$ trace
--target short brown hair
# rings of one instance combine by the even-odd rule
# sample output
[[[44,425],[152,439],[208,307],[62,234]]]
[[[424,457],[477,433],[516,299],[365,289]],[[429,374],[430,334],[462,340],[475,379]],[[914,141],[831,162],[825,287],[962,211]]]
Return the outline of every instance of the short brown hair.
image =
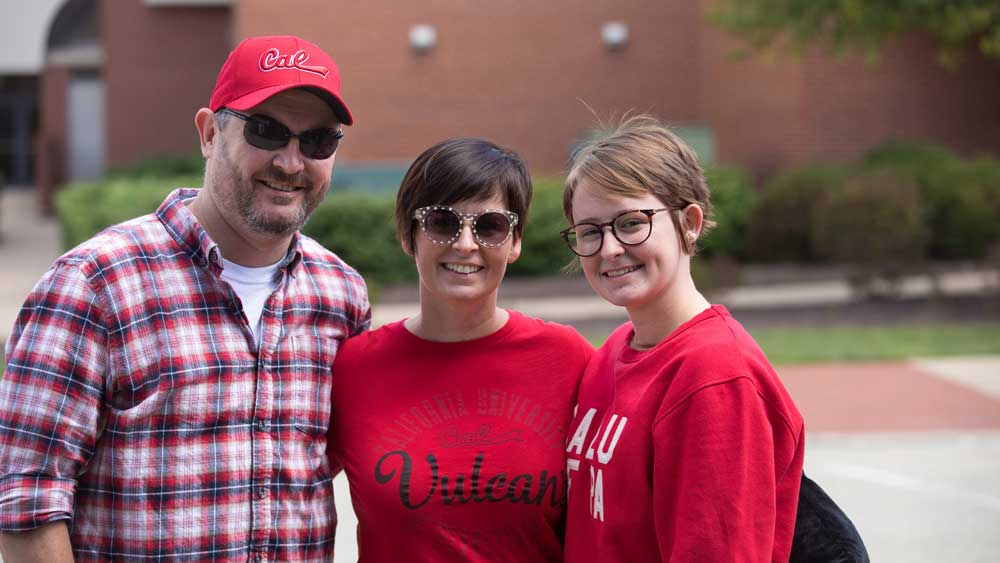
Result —
[[[623,119],[608,132],[584,144],[572,159],[563,194],[563,209],[568,221],[572,225],[572,202],[575,191],[584,183],[599,194],[629,197],[650,194],[658,198],[665,206],[682,209],[691,204],[700,205],[704,216],[702,234],[714,226],[709,189],[702,169],[693,150],[659,120],[649,115],[634,115]],[[677,212],[672,212],[671,216],[685,252],[692,255],[695,251],[695,244],[686,238]]]
[[[459,138],[439,142],[419,155],[406,172],[397,195],[395,212],[398,238],[411,250],[415,248],[414,231],[414,214],[417,209],[431,205],[450,205],[462,201],[487,199],[496,195],[501,195],[509,209],[520,217],[513,234],[518,238],[522,235],[532,195],[531,179],[525,164],[515,152],[483,139]]]

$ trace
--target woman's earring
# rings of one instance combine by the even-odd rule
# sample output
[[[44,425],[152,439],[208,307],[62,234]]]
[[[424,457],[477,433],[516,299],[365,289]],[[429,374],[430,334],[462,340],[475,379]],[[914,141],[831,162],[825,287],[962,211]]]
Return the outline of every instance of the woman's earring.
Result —
[[[697,235],[693,232],[688,231],[686,234],[686,238],[689,243],[692,243],[696,241]]]

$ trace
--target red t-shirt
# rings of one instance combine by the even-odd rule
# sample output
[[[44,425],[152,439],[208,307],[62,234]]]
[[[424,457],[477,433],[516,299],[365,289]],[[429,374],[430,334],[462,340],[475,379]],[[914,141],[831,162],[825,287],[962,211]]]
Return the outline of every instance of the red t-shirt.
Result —
[[[357,515],[360,561],[539,562],[562,561],[566,482],[564,446],[580,379],[593,349],[573,328],[529,318],[511,310],[509,321],[496,333],[472,341],[448,343],[427,341],[411,334],[400,321],[350,339],[338,352],[334,369],[329,449],[332,464],[346,470]]]
[[[802,417],[759,347],[723,306],[713,306],[682,325],[652,350],[638,352],[627,345],[634,334],[630,322],[617,329],[595,355],[581,382],[579,402],[567,443],[570,484],[566,544],[566,563],[676,561],[707,563],[721,561],[759,562],[788,560],[794,528],[804,452],[804,429]]]

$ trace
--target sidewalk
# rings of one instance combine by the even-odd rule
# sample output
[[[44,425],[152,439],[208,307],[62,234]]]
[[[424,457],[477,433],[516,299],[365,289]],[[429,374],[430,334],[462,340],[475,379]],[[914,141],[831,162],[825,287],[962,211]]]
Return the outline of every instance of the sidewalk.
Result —
[[[0,192],[0,279],[0,338],[6,341],[21,304],[38,279],[61,253],[60,234],[58,224],[54,218],[43,218],[38,213],[34,191],[29,189],[5,187]]]
[[[858,525],[874,561],[934,562],[938,561],[989,562],[1000,552],[1000,399],[1000,356],[870,363],[785,366],[778,370],[807,421],[807,472],[837,500]],[[811,324],[869,319],[873,322],[917,322],[925,312],[935,318],[1000,320],[997,301],[975,297],[997,282],[997,272],[962,269],[940,276],[943,298],[928,299],[933,288],[927,277],[913,276],[904,282],[904,300],[877,303],[856,301],[844,279],[805,278],[782,282],[783,276],[720,292],[711,299],[729,306],[742,321]],[[61,251],[57,223],[37,217],[32,192],[4,190],[0,195],[0,336],[5,341],[23,299],[36,281]],[[506,280],[501,291],[501,304],[539,317],[570,323],[602,335],[625,318],[624,312],[593,296],[583,279]],[[415,288],[387,288],[374,310],[376,325],[396,320],[417,312]],[[336,479],[339,518],[337,562],[356,560],[356,546],[346,482]]]
[[[846,278],[788,282],[774,281],[736,287],[722,288],[708,294],[710,301],[722,304],[731,310],[760,315],[766,313],[788,316],[790,323],[804,311],[831,309],[845,309],[853,306],[872,307],[872,302],[864,300],[854,292]],[[508,279],[500,286],[500,306],[519,310],[529,315],[553,321],[571,324],[599,321],[623,322],[626,317],[624,310],[608,303],[593,293],[582,276],[567,278],[551,278],[540,280]],[[928,275],[911,275],[902,280],[899,299],[880,302],[875,305],[916,303],[932,300],[953,300],[974,299],[998,290],[1000,286],[1000,270],[969,269]],[[416,314],[418,310],[416,290],[408,288],[388,288],[374,308],[374,325],[378,326]],[[982,313],[996,313],[1000,319],[1000,309],[991,309]],[[1000,298],[990,306],[999,307]]]

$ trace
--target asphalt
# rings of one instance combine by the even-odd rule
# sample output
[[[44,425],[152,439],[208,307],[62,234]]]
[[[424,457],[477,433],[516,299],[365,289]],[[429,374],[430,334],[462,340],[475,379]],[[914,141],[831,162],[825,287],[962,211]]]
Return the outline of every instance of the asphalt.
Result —
[[[873,561],[935,562],[939,561],[994,562],[1000,552],[1000,356],[921,359],[899,362],[781,366],[780,374],[804,416],[808,431],[806,469],[840,504],[854,520],[866,542]],[[872,301],[859,298],[844,272],[804,269],[745,271],[738,285],[713,291],[711,301],[725,304],[745,324],[809,324],[908,323],[947,320],[959,321],[1000,321],[1000,272],[977,265],[961,265],[905,276],[894,299]],[[59,231],[55,220],[39,217],[31,190],[0,190],[0,337],[5,341],[23,298],[60,252]],[[593,296],[581,278],[538,280],[506,280],[501,293],[501,304],[541,318],[573,324],[586,334],[604,334],[626,318],[622,311]],[[337,562],[356,560],[355,521],[345,480],[335,479],[339,517]],[[416,290],[412,287],[385,288],[374,310],[376,325],[406,317],[416,312]]]

